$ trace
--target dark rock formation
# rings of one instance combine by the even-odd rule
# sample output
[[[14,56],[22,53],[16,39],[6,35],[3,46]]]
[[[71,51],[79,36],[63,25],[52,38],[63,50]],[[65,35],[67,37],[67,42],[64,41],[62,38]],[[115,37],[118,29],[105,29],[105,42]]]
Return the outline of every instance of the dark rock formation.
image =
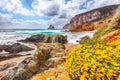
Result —
[[[34,35],[30,37],[25,39],[26,40],[19,40],[22,42],[29,42],[36,43],[41,42],[50,43],[57,42],[62,43],[66,43],[67,41],[67,36],[59,35],[45,35],[42,34],[38,35]]]
[[[119,5],[109,5],[111,6],[107,6],[100,8],[89,11],[85,13],[79,14],[72,18],[70,22],[71,23],[66,24],[63,28],[64,29],[72,31],[72,29],[76,28],[77,27],[76,31],[78,28],[82,28],[80,29],[78,31],[80,30],[83,31],[95,30],[93,29],[99,28],[95,26],[94,28],[94,25],[90,24],[86,24],[88,23],[95,22],[105,18],[114,14],[115,12],[115,11]],[[85,29],[82,27],[86,27],[86,29]],[[82,25],[85,24],[87,25]],[[92,25],[92,27],[90,26]]]
[[[55,29],[53,25],[51,25],[47,28],[50,30],[54,30]]]
[[[3,50],[10,53],[17,53],[23,51],[29,51],[34,49],[31,48],[26,46],[19,43],[15,43],[11,45],[0,45],[0,51],[4,51]]]

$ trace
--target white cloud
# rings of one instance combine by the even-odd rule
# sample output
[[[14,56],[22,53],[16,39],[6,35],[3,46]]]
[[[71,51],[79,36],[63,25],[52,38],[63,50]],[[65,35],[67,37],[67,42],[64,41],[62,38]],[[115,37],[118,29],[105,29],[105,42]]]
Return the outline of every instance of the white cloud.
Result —
[[[21,29],[19,28],[23,29],[21,28],[25,29],[23,28],[29,29],[33,29],[31,28],[36,29],[43,29],[47,28],[48,25],[46,21],[42,20],[24,20],[26,21],[22,20],[18,20],[14,19],[14,22],[12,26],[10,27],[14,28],[18,28]],[[22,24],[21,25],[21,23],[22,23]]]
[[[6,14],[1,14],[0,12],[0,28],[7,28],[7,26],[12,25],[12,15]]]
[[[0,0],[0,6],[2,9],[2,10],[6,11],[20,14],[25,15],[33,15],[33,13],[27,9],[23,7],[23,6],[20,0]]]
[[[26,9],[23,4],[22,4],[20,0],[0,0],[0,6],[1,10],[2,10],[14,13],[21,14],[25,16],[49,16],[52,18],[49,20],[41,20],[43,19],[37,20],[20,20],[14,19],[13,20],[12,15],[6,14],[0,14],[0,26],[2,23],[2,27],[4,23],[4,26],[8,26],[12,28],[46,28],[51,24],[55,26],[57,28],[62,28],[71,18],[77,14],[82,13],[89,10],[99,7],[107,5],[118,4],[120,4],[120,0],[113,0],[115,1],[111,0],[72,0],[67,2],[67,5],[65,1],[66,0],[34,0],[34,1],[31,6],[32,6],[33,9],[31,10]],[[85,9],[80,8],[81,6],[85,7]]]
[[[55,11],[58,12],[59,12],[59,4],[61,4],[63,0],[34,0],[34,2],[32,4],[33,10],[34,8],[34,13],[38,15],[43,15],[47,14],[45,15],[49,14],[47,15],[52,14],[52,11],[54,15]],[[57,15],[56,13],[55,15]]]
[[[120,4],[120,0],[102,0],[98,1],[98,2],[97,6],[95,3],[93,6],[94,7],[99,7],[107,5],[118,4]],[[97,3],[97,1],[94,2]]]
[[[0,29],[7,29],[16,28],[14,29],[19,28],[19,29],[24,28],[28,29],[35,28],[35,29],[40,28],[40,29],[43,28],[44,29],[48,27],[49,25],[49,23],[47,21],[43,20],[21,20],[13,19],[13,15],[9,14],[4,14],[0,13]]]

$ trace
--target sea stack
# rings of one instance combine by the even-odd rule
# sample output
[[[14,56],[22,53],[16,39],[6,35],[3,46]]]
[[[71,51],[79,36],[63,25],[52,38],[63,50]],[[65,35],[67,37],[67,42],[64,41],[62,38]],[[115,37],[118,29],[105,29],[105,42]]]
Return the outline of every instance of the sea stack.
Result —
[[[50,30],[54,30],[55,29],[53,25],[51,25],[47,28]]]

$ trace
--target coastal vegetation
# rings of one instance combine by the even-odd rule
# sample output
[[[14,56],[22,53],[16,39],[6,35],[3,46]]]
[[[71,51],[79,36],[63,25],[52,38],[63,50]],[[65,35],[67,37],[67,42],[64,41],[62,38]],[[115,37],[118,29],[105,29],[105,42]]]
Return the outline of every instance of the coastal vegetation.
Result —
[[[80,42],[79,40],[80,45],[70,52],[67,59],[66,64],[66,66],[68,70],[68,72],[72,80],[120,80],[120,27],[119,29],[120,23],[120,6],[116,11],[116,12],[111,21],[109,24],[110,25],[104,26],[95,31],[94,38],[92,39],[87,36],[83,37]]]
[[[97,30],[94,35],[94,38],[100,38],[104,35],[109,33],[115,31],[116,29],[110,26],[104,26],[106,27],[102,27]]]
[[[119,80],[120,78],[120,51],[119,53],[120,49],[120,38],[119,40],[111,42],[112,43],[103,43],[98,41],[98,42],[96,41],[95,43],[95,40],[91,40],[90,43],[90,44],[89,43],[83,44],[80,45],[71,52],[70,52],[68,57],[67,60],[66,65],[69,71],[68,71],[70,75],[73,80]],[[93,41],[93,44],[91,44],[92,43]]]

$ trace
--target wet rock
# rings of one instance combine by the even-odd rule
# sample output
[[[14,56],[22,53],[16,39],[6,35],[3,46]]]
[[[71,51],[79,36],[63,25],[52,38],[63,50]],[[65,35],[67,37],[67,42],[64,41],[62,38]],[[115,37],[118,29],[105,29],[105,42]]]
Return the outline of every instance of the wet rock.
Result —
[[[45,35],[41,34],[39,35],[32,35],[32,36],[27,38],[24,40],[20,40],[20,42],[30,42],[35,43],[44,41]]]
[[[29,42],[36,43],[40,42],[51,43],[55,42],[62,43],[67,43],[67,36],[61,35],[45,35],[41,34],[39,35],[34,35],[30,37],[25,39],[26,40],[19,40],[22,42]]]
[[[21,62],[18,66],[19,67],[16,67],[9,71],[7,75],[6,75],[0,80],[28,80],[28,78],[29,78],[39,70],[39,65],[35,60],[34,61],[32,57],[29,57],[27,58]]]

